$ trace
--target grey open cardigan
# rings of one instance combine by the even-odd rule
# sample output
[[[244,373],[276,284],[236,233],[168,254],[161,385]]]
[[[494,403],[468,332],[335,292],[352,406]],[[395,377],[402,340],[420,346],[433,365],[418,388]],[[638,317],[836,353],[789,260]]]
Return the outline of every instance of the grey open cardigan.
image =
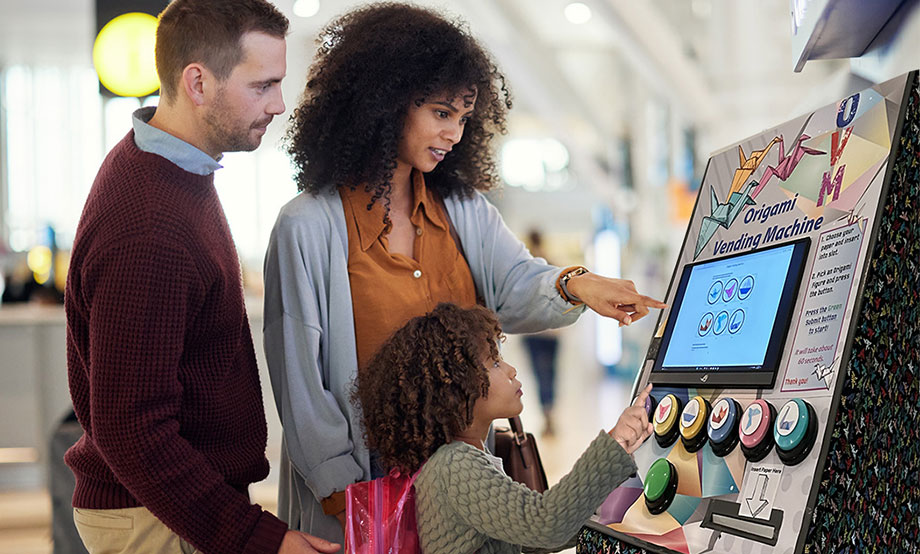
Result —
[[[349,399],[357,368],[351,292],[347,268],[348,236],[340,195],[335,192],[316,195],[301,193],[283,207],[274,226],[264,264],[265,293],[263,339],[274,396],[283,428],[283,438],[278,513],[291,527],[334,541],[342,541],[341,526],[333,516],[324,516],[319,500],[355,482],[370,479],[370,458],[361,434],[361,415]],[[503,330],[510,333],[534,332],[571,324],[584,311],[583,307],[564,313],[572,307],[558,294],[555,285],[560,269],[534,257],[505,225],[497,209],[479,192],[466,199],[453,196],[443,199],[452,223],[458,234],[475,283],[477,294],[499,317]]]

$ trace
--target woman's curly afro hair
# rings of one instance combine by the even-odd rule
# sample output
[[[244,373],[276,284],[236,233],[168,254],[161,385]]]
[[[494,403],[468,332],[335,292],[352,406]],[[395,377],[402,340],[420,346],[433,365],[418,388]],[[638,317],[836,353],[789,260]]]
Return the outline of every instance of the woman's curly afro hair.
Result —
[[[330,22],[317,36],[318,52],[309,72],[303,97],[292,115],[286,138],[287,151],[292,157],[298,189],[316,194],[343,186],[354,188],[360,185],[373,192],[373,201],[388,196],[404,121],[411,102],[421,105],[430,96],[443,93],[455,97],[469,93],[474,86],[478,95],[474,112],[466,125],[463,138],[426,178],[426,184],[443,197],[457,193],[466,197],[476,190],[487,190],[497,185],[496,165],[489,144],[495,133],[506,133],[505,116],[512,103],[503,75],[462,23],[451,21],[435,11],[406,4],[382,3],[358,8]]]
[[[369,449],[378,453],[383,467],[388,470],[395,468],[406,473],[414,472],[442,445],[449,442],[472,423],[474,405],[477,399],[487,395],[489,387],[488,369],[483,364],[483,357],[498,359],[498,342],[504,339],[495,314],[480,305],[465,309],[452,304],[442,303],[428,314],[414,318],[396,332],[381,348],[367,366],[359,370],[353,398],[363,412],[364,435]]]

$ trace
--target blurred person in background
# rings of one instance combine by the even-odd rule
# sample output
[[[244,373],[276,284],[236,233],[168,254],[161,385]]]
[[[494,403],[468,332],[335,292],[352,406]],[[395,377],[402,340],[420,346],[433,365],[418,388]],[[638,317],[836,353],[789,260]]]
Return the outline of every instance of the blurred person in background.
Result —
[[[85,434],[64,456],[77,479],[73,500],[75,525],[89,553],[294,553],[335,552],[339,546],[292,530],[281,520],[250,502],[247,486],[268,476],[266,453],[267,428],[252,338],[244,306],[238,256],[212,179],[223,152],[256,150],[270,121],[285,110],[280,85],[286,71],[287,18],[265,0],[175,0],[159,16],[155,56],[162,94],[159,106],[135,111],[132,131],[106,156],[88,196],[75,237],[66,291],[68,375],[74,408]]]
[[[573,323],[587,306],[627,324],[664,305],[638,293],[631,281],[604,278],[580,268],[557,268],[533,257],[505,225],[498,211],[481,195],[498,184],[490,139],[505,131],[505,117],[511,103],[504,77],[463,23],[449,20],[435,11],[403,4],[376,4],[356,9],[330,22],[317,36],[318,52],[308,75],[303,97],[292,118],[287,141],[300,194],[283,207],[274,226],[264,266],[265,289],[264,344],[274,393],[284,431],[278,513],[293,527],[333,540],[341,540],[345,518],[344,491],[349,484],[381,476],[383,471],[364,443],[359,410],[349,401],[357,369],[366,365],[382,343],[408,320],[448,301],[467,308],[479,302],[495,312],[508,332],[534,332]]]
[[[556,365],[559,342],[558,332],[554,330],[548,330],[541,333],[525,335],[523,338],[537,383],[540,403],[544,418],[544,424],[543,435],[552,436],[555,432],[553,413],[555,398]],[[543,245],[542,233],[536,229],[531,229],[527,236],[530,253],[537,258],[541,258],[548,261]]]

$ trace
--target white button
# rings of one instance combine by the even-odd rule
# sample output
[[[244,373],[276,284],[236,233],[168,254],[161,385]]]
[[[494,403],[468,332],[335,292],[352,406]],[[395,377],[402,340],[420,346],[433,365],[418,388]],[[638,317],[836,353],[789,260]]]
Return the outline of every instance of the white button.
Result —
[[[417,279],[421,277],[422,273],[420,270],[416,270],[413,272],[413,276]]]
[[[423,232],[421,228],[417,228],[416,231],[417,235],[420,236],[421,236]]]

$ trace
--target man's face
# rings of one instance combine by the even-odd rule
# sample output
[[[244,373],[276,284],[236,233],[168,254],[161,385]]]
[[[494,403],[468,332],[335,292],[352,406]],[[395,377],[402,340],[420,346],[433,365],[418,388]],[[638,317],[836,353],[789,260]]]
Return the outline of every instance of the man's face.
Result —
[[[273,117],[285,111],[280,83],[286,72],[286,40],[258,32],[249,32],[242,37],[243,58],[224,81],[220,82],[213,98],[204,115],[204,120],[208,128],[206,136],[208,152],[252,151],[258,147],[269,123]]]

